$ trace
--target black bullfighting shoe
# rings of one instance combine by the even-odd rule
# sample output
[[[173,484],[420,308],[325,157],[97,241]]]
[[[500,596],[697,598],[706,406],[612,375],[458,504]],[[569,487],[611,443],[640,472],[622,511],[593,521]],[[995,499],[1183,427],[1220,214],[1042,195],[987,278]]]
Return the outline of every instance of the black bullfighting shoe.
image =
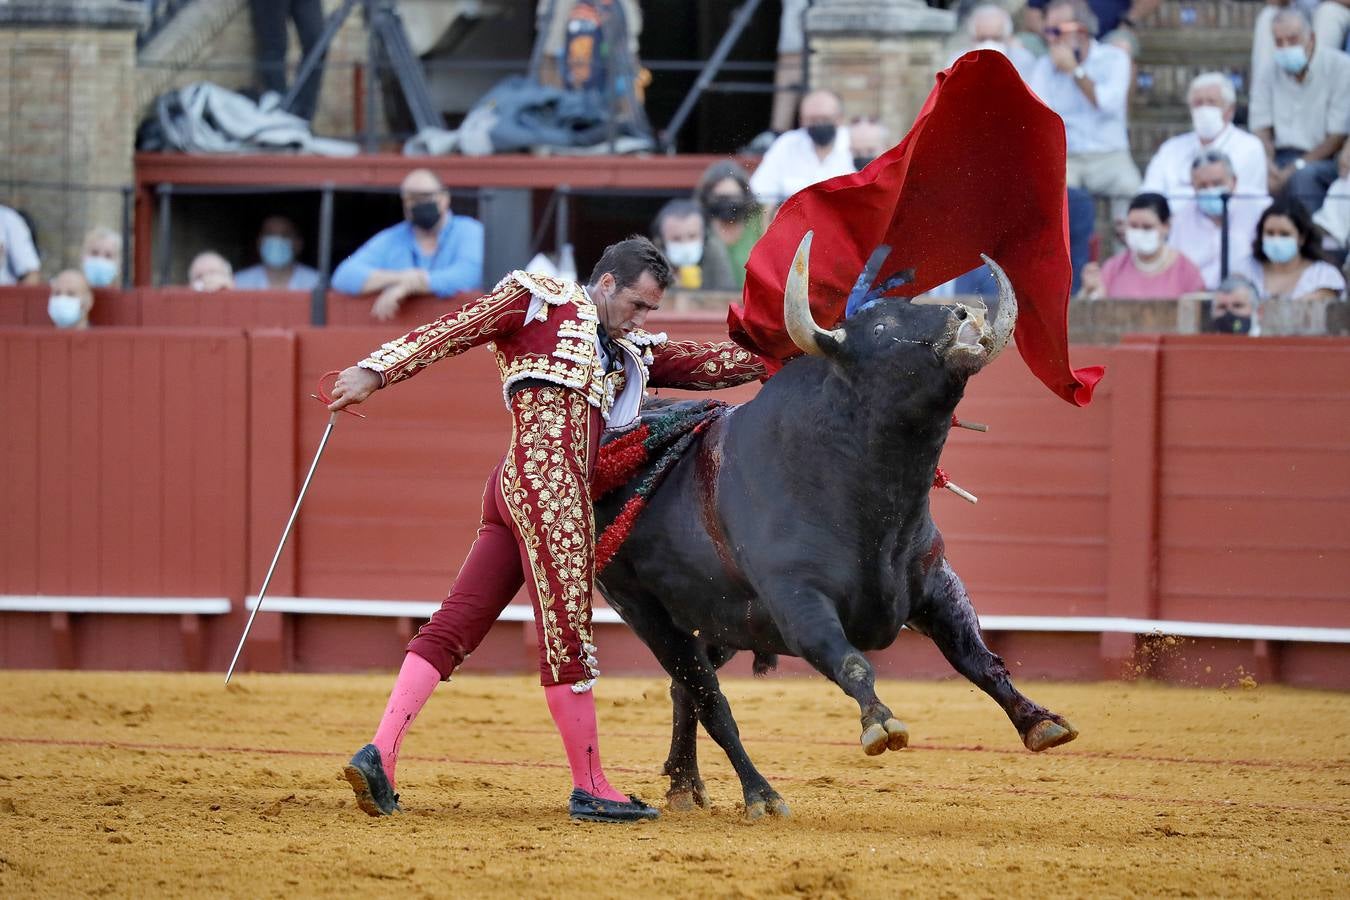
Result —
[[[569,813],[571,818],[586,821],[609,823],[628,823],[646,820],[656,820],[659,816],[659,810],[645,804],[635,796],[629,795],[629,801],[615,801],[594,796],[578,788],[574,788],[569,798]]]
[[[402,811],[398,803],[398,794],[394,793],[383,768],[379,749],[373,744],[367,744],[356,753],[344,769],[344,774],[355,794],[358,807],[371,816],[389,815]]]

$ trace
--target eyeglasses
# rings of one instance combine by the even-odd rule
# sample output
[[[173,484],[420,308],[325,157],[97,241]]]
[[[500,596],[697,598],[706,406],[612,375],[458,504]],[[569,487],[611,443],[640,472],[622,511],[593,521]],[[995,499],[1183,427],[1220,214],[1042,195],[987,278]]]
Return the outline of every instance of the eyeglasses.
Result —
[[[1082,32],[1085,29],[1077,23],[1068,23],[1058,26],[1048,26],[1043,29],[1043,36],[1049,39],[1056,39],[1062,36],[1067,36]]]

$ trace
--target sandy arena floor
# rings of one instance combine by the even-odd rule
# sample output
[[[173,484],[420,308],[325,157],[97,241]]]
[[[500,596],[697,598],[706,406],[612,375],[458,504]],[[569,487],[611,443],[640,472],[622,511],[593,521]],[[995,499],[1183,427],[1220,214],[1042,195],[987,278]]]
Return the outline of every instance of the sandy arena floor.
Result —
[[[851,703],[823,679],[731,681],[727,688],[752,757],[792,806],[793,818],[748,824],[740,818],[738,785],[720,750],[704,737],[699,748],[714,809],[629,827],[574,824],[566,818],[567,771],[538,686],[527,678],[462,677],[438,692],[402,749],[399,787],[407,814],[374,820],[358,812],[339,768],[370,736],[392,676],[243,676],[227,691],[218,675],[0,672],[0,896],[547,896],[830,897],[1350,896],[1350,695],[1270,688],[1197,690],[1144,685],[1023,684],[1029,695],[1071,719],[1083,732],[1077,743],[1037,756],[1023,750],[1000,709],[966,683],[884,683],[878,692],[909,725],[915,749],[868,758],[857,745],[858,723]],[[670,711],[663,681],[606,677],[598,690],[606,766],[617,785],[651,799],[662,798]]]

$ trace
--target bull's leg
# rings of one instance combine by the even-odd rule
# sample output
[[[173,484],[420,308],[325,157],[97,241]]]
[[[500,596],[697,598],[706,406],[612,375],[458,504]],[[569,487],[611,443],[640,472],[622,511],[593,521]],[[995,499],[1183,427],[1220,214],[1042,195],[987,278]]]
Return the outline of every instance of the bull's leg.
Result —
[[[795,583],[770,595],[790,599],[790,604],[772,608],[775,621],[790,649],[835,683],[859,704],[862,729],[861,743],[867,755],[877,755],[889,749],[900,750],[908,745],[908,729],[875,694],[875,671],[862,653],[850,644],[845,634],[834,603],[825,595]]]
[[[667,795],[667,805],[671,810],[685,811],[707,806],[707,792],[698,770],[696,743],[698,721],[694,698],[680,682],[672,680],[670,690],[672,702],[672,721],[673,731],[670,751],[662,772],[672,779]],[[708,658],[715,669],[719,668],[736,652],[717,647],[707,647]]]
[[[1073,740],[1079,734],[1068,721],[1031,701],[1015,688],[1003,660],[988,649],[983,641],[976,614],[962,582],[944,558],[939,569],[933,572],[930,593],[922,607],[914,611],[908,626],[930,637],[955,669],[990,696],[1002,707],[1028,748],[1033,751],[1041,751]]]
[[[655,600],[644,603],[634,603],[628,608],[625,619],[688,698],[699,722],[724,751],[741,781],[747,817],[753,819],[769,814],[783,816],[790,815],[789,807],[752,764],[740,740],[739,731],[717,678],[714,664],[701,640],[677,628]],[[672,776],[672,792],[678,783]]]

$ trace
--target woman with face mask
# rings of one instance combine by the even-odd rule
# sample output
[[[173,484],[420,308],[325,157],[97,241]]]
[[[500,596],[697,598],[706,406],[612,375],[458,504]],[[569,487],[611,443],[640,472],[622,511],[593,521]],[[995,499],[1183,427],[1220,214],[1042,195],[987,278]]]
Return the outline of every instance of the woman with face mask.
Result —
[[[1329,300],[1345,297],[1346,281],[1338,270],[1323,259],[1310,217],[1302,205],[1296,200],[1281,198],[1270,205],[1263,213],[1257,225],[1248,275],[1255,286],[1261,299],[1318,299]]]
[[[1157,193],[1143,193],[1131,200],[1125,220],[1125,241],[1127,248],[1109,259],[1101,266],[1099,279],[1092,279],[1084,272],[1085,292],[1093,298],[1130,299],[1174,299],[1186,293],[1204,290],[1203,278],[1195,265],[1183,254],[1167,244],[1170,227],[1170,209],[1166,199]]]
[[[755,200],[749,186],[749,175],[742,167],[730,160],[713,164],[704,172],[696,189],[696,197],[710,226],[710,237],[724,247],[729,260],[735,290],[743,289],[745,278],[745,266],[754,245],[764,233],[766,227],[762,208]]]

